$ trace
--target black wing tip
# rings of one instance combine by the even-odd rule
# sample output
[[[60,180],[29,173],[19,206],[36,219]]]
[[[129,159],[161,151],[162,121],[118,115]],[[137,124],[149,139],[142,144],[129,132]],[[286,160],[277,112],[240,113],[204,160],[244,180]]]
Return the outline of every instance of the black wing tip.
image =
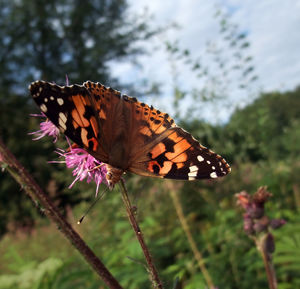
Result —
[[[28,88],[31,92],[33,91],[42,85],[44,85],[46,82],[42,80],[37,80],[29,84]]]
[[[231,168],[227,161],[221,156],[217,154],[216,155],[216,156],[221,162],[223,166],[223,168],[225,168],[228,173],[231,171]]]
[[[29,85],[28,88],[33,98],[38,98],[44,90],[44,87],[46,91],[51,90],[49,91],[54,91],[58,92],[59,91],[63,93],[72,93],[70,92],[77,93],[87,93],[86,87],[85,86],[76,84],[70,85],[61,86],[53,82],[50,82],[42,80],[36,80]]]
[[[38,80],[33,82],[28,86],[28,88],[33,98],[38,98],[40,95],[43,89],[43,87],[48,83],[42,80]]]

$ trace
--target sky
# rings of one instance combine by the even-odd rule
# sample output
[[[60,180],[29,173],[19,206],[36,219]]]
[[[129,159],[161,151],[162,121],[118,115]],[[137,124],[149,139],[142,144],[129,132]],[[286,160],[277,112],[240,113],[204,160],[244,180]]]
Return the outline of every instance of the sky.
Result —
[[[135,82],[143,85],[144,78],[150,83],[160,82],[161,96],[159,100],[153,99],[155,105],[164,110],[168,109],[172,98],[174,83],[174,68],[170,63],[170,56],[162,46],[165,41],[173,42],[177,39],[181,49],[188,49],[191,53],[191,57],[204,59],[207,66],[213,68],[214,64],[212,59],[206,54],[207,42],[219,43],[220,37],[218,20],[214,16],[217,7],[228,13],[230,22],[237,25],[239,31],[246,34],[250,45],[247,49],[247,54],[253,57],[252,63],[255,69],[254,73],[259,77],[249,88],[253,97],[261,92],[282,91],[292,90],[300,84],[300,0],[262,0],[258,1],[248,0],[239,1],[235,0],[170,0],[166,1],[156,0],[149,1],[145,0],[129,0],[130,9],[129,14],[142,14],[146,6],[148,11],[153,17],[150,23],[152,27],[167,26],[174,22],[179,25],[180,29],[172,29],[146,43],[141,44],[149,53],[134,60],[140,62],[140,67],[129,61],[114,63],[112,71],[114,76],[118,77],[122,83],[130,83]],[[238,90],[233,76],[233,83],[228,85],[224,102],[218,108],[218,121],[226,121],[235,108],[243,106],[248,103],[249,94]],[[201,89],[208,83],[202,82],[186,66],[178,64],[176,84],[184,90],[190,88]],[[214,122],[216,105],[204,105],[204,118]],[[190,105],[192,99],[187,98],[186,104]],[[220,77],[221,82],[228,81]],[[225,58],[227,52],[223,51]]]

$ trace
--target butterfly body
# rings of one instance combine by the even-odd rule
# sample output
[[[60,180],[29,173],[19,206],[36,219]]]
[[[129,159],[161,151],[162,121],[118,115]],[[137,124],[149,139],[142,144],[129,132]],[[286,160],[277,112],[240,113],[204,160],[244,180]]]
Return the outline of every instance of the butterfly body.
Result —
[[[107,178],[111,186],[118,182],[122,174],[127,171],[146,176],[166,178],[192,180],[204,178],[215,178],[224,176],[230,172],[230,167],[222,157],[203,146],[190,134],[176,125],[169,115],[138,101],[137,99],[122,95],[117,91],[87,80],[83,85],[61,86],[43,81],[35,81],[29,87],[31,94],[43,113],[67,136],[79,146],[83,148],[100,161],[107,164],[108,172]]]

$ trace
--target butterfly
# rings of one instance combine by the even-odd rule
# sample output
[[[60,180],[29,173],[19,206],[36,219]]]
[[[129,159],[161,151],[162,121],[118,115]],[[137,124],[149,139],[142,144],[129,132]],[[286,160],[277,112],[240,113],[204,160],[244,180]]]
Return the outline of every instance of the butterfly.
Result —
[[[174,120],[169,115],[135,99],[123,94],[118,91],[98,83],[87,81],[81,85],[61,86],[43,81],[35,81],[29,87],[32,96],[40,109],[56,127],[78,146],[84,149],[98,160],[107,164],[107,181],[111,188],[119,181],[124,172],[131,172],[143,176],[187,180],[191,180],[222,177],[228,174],[231,170],[224,158],[202,145],[189,133],[175,124]]]

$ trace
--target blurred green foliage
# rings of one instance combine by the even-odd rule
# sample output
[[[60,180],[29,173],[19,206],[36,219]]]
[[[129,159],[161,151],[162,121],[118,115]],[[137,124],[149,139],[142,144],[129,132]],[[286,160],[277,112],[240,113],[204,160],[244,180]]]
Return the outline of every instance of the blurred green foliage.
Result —
[[[260,185],[267,185],[273,197],[266,208],[270,217],[283,218],[288,222],[285,226],[274,232],[276,244],[274,260],[280,289],[300,287],[299,229],[300,177],[300,88],[290,92],[261,94],[253,103],[234,112],[227,124],[212,125],[195,118],[178,122],[204,144],[224,156],[232,166],[232,173],[222,180],[191,182],[173,181],[193,235],[215,285],[219,288],[267,288],[267,282],[263,263],[253,243],[243,232],[242,215],[235,205],[234,193],[244,190],[254,192]],[[155,32],[148,27],[147,18],[128,19],[126,14],[127,5],[125,1],[77,1],[73,0],[55,1],[2,1],[3,5],[0,9],[0,32],[3,40],[0,44],[0,135],[10,149],[34,176],[74,226],[94,198],[95,186],[79,182],[72,190],[66,189],[72,181],[72,174],[62,166],[49,165],[46,161],[55,159],[54,146],[49,139],[33,142],[27,133],[38,128],[37,120],[27,116],[36,109],[27,95],[26,87],[29,82],[38,78],[63,82],[64,75],[68,74],[73,83],[89,79],[109,84],[118,82],[110,77],[107,61],[130,57],[143,52],[134,45],[136,41],[149,39]],[[39,214],[20,188],[12,180],[7,173],[3,172],[0,179],[0,254],[0,289],[21,288],[106,288],[84,261],[62,237],[56,228],[51,225]],[[177,276],[183,288],[205,288],[205,282],[179,222],[164,180],[127,175],[126,179],[132,202],[138,207],[137,216],[166,288],[172,288]],[[83,237],[126,289],[150,288],[142,254],[126,216],[118,188],[107,193],[78,229]],[[235,31],[229,39],[233,47],[238,43],[248,43],[246,37]],[[222,20],[220,25],[227,31],[227,23]],[[177,96],[184,99],[184,94],[178,90]]]

